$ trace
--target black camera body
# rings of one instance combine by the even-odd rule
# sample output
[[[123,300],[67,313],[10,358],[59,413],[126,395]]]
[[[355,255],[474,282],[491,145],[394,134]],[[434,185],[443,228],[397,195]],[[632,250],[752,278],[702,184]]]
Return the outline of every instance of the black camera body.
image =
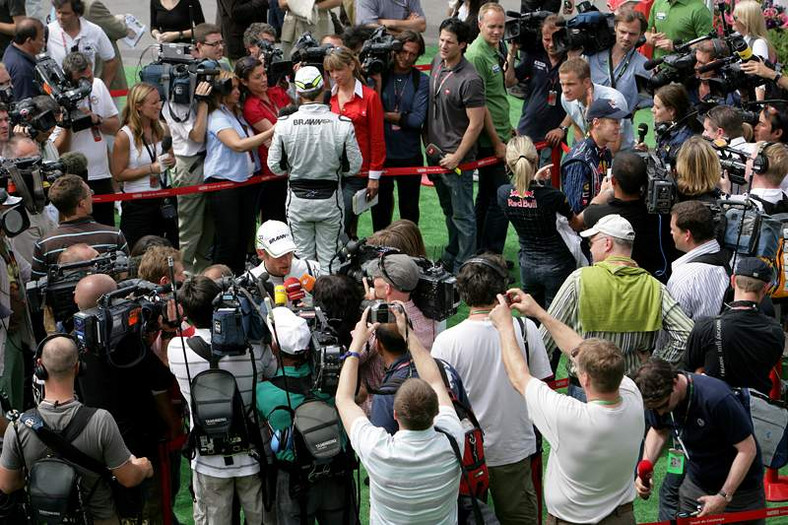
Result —
[[[674,82],[682,83],[695,82],[695,71],[696,57],[694,51],[687,51],[682,53],[667,55],[663,58],[662,65],[657,73],[646,80],[646,87],[649,93],[653,95],[655,91],[664,86]]]
[[[264,64],[269,85],[273,86],[278,84],[282,78],[293,75],[293,62],[289,60],[285,60],[283,50],[276,47],[268,41],[259,39],[255,42],[260,51],[259,57]]]
[[[741,186],[745,186],[749,183],[746,179],[747,162],[751,159],[749,153],[732,148],[723,140],[711,140],[711,144],[717,154],[722,170],[727,172],[730,182]],[[763,174],[768,170],[768,162],[763,154],[759,154],[752,161],[752,169],[753,173]]]
[[[211,82],[212,92],[218,92],[224,95],[229,94],[232,89],[232,79],[228,78],[221,80],[217,78],[221,71],[221,67],[217,61],[207,59],[203,60],[195,59],[191,54],[191,44],[160,44],[157,60],[140,69],[140,80],[157,86],[160,96],[163,100],[182,105],[190,105],[195,97],[195,91],[198,84],[204,81]]]
[[[616,42],[614,15],[610,13],[602,13],[587,1],[577,5],[579,14],[573,18],[565,22],[561,28],[553,34],[554,45],[559,52],[582,49],[585,55],[590,55],[611,48]]]
[[[75,132],[91,128],[93,125],[91,116],[82,112],[79,108],[79,103],[84,99],[89,96],[92,90],[92,84],[87,78],[81,78],[76,81],[67,78],[63,70],[54,59],[45,54],[39,54],[36,58],[36,64],[35,68],[36,80],[42,92],[47,93],[63,108],[63,115],[60,125]]]
[[[23,125],[27,127],[29,134],[34,140],[38,133],[46,132],[54,128],[57,124],[57,118],[51,110],[46,110],[42,111],[35,103],[32,97],[11,104],[9,112],[9,117],[11,126]]]
[[[309,357],[314,388],[325,394],[333,396],[336,392],[342,365],[342,357],[346,350],[342,345],[336,332],[326,318],[321,308],[315,307],[301,308],[296,311],[297,315],[306,320],[308,326],[311,333],[311,342],[309,352]]]
[[[440,265],[423,258],[413,258],[420,270],[419,280],[416,288],[412,295],[413,301],[427,318],[438,321],[442,321],[456,314],[460,304],[460,297],[456,277]]]
[[[520,48],[527,52],[533,52],[541,49],[541,27],[546,17],[555,14],[549,11],[541,10],[537,11],[520,13],[515,11],[507,11],[503,37],[506,42],[519,44]]]
[[[402,50],[402,43],[391,35],[387,34],[384,27],[380,27],[374,31],[369,39],[365,41],[359,54],[362,69],[366,75],[371,75],[380,74],[387,69],[391,59],[391,52]]]
[[[662,162],[655,153],[650,152],[640,154],[646,163],[647,171],[647,185],[645,191],[645,200],[648,213],[665,215],[669,214],[678,197],[678,190],[677,185],[666,166]]]
[[[317,68],[323,73],[323,65],[325,57],[329,51],[336,46],[329,44],[320,45],[314,38],[310,32],[305,32],[295,43],[291,52],[291,58],[292,64],[299,64],[302,66],[312,66]]]

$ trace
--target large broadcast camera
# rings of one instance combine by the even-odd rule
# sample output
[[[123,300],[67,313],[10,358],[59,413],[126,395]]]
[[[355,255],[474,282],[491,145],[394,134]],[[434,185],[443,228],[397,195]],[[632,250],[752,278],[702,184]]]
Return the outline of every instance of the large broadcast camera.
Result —
[[[127,368],[135,366],[144,359],[148,348],[143,337],[158,327],[158,318],[166,313],[166,304],[173,285],[158,286],[153,283],[137,279],[133,279],[119,283],[120,288],[101,297],[96,307],[74,314],[74,333],[81,351],[95,354],[104,359],[111,365],[118,368]],[[130,345],[120,345],[122,341],[127,341]]]
[[[48,202],[48,189],[52,182],[67,172],[73,158],[69,156],[69,162],[64,158],[57,161],[42,161],[41,156],[34,156],[14,159],[0,158],[0,185],[7,193],[17,195],[23,199],[21,204],[30,213],[41,213]]]
[[[442,321],[457,313],[460,301],[456,278],[440,265],[419,257],[412,257],[420,270],[419,280],[416,288],[412,294],[413,301],[426,317],[438,321]],[[358,241],[348,240],[335,256],[340,263],[337,267],[333,266],[334,259],[329,266],[329,272],[347,275],[360,284],[366,275],[365,269],[366,265],[387,254],[400,253],[397,249],[391,247],[369,245],[364,238]]]
[[[267,79],[270,86],[276,86],[284,76],[293,76],[293,62],[289,60],[284,60],[284,53],[282,49],[276,47],[267,40],[259,39],[254,42],[260,50],[259,58],[262,60],[265,66]]]
[[[537,11],[521,13],[514,11],[507,11],[503,37],[506,42],[519,44],[520,48],[527,52],[533,52],[541,49],[541,27],[545,19],[549,16],[555,14],[549,11]]]
[[[659,158],[654,152],[644,152],[638,154],[643,158],[646,163],[647,173],[647,185],[645,191],[645,200],[648,213],[665,215],[669,214],[677,199],[678,193],[677,185],[668,168]]]
[[[391,58],[391,52],[401,50],[403,46],[401,42],[385,32],[385,28],[381,26],[373,32],[369,39],[365,41],[359,54],[362,69],[366,75],[380,74],[387,68]]]
[[[588,1],[577,3],[578,15],[562,24],[556,24],[562,27],[553,34],[553,42],[556,49],[560,52],[566,52],[570,50],[583,50],[584,55],[589,55],[612,48],[616,41],[614,15],[610,13],[602,13]]]
[[[730,147],[725,139],[715,139],[710,142],[718,156],[722,170],[727,172],[728,177],[731,183],[743,186],[748,184],[746,177],[747,163],[751,158],[750,153]],[[763,155],[759,155],[752,159],[752,169],[753,173],[763,174],[768,170],[768,163]]]
[[[31,138],[35,139],[38,133],[44,133],[54,128],[57,124],[57,117],[54,112],[48,109],[44,110],[37,105],[31,97],[12,104],[9,111],[9,118],[11,126],[23,125],[27,127],[27,131]]]
[[[76,84],[66,77],[63,70],[54,59],[45,54],[39,54],[36,58],[36,80],[40,86],[42,92],[52,97],[63,109],[63,114],[60,125],[75,132],[91,128],[93,125],[91,116],[79,110],[79,102],[89,96],[92,90],[92,82],[85,78],[80,78]]]
[[[724,97],[735,91],[751,100],[755,100],[755,89],[768,82],[762,78],[754,75],[747,75],[741,68],[741,63],[753,60],[760,61],[759,57],[754,54],[742,35],[735,32],[724,39],[730,52],[729,56],[720,58],[698,68],[697,72],[701,74],[714,71],[717,77],[708,80],[712,96]],[[769,67],[774,67],[769,62]]]
[[[338,336],[319,306],[299,309],[296,313],[306,321],[311,333],[310,359],[313,382],[313,389],[332,396],[336,393],[342,366],[342,356],[345,352],[345,348],[341,344]]]
[[[323,73],[323,68],[324,60],[329,51],[336,46],[329,44],[320,45],[314,38],[311,33],[307,31],[295,42],[291,55],[291,60],[294,64],[298,63],[302,66],[312,66],[317,68]]]
[[[196,86],[205,81],[211,84],[212,93],[229,94],[232,90],[232,79],[228,78],[221,80],[217,79],[222,70],[219,63],[213,60],[198,60],[191,55],[191,44],[160,44],[157,60],[143,67],[140,73],[140,80],[157,86],[162,99],[177,104],[190,106],[195,97]],[[188,117],[188,113],[182,120]]]
[[[66,321],[79,311],[74,301],[74,292],[78,283],[83,277],[93,274],[108,274],[116,280],[131,272],[130,261],[124,252],[114,252],[90,260],[49,266],[47,270],[47,276],[35,281],[31,281],[26,284],[27,301],[31,312],[40,312],[46,304],[51,310],[55,321],[60,322]]]

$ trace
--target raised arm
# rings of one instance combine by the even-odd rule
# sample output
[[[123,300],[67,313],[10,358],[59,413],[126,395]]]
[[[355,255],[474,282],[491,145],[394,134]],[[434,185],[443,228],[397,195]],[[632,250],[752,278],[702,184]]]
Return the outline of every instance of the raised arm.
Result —
[[[370,333],[377,326],[368,327],[367,322],[369,307],[362,314],[361,320],[357,323],[353,333],[353,339],[344,360],[335,397],[336,406],[347,434],[350,434],[352,426],[356,419],[366,417],[364,411],[355,403],[355,393],[357,388],[359,360],[361,353],[369,338]]]

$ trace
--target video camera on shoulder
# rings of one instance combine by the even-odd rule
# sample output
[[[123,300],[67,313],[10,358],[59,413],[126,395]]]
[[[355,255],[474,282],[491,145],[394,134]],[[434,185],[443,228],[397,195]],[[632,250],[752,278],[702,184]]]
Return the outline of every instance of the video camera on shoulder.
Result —
[[[251,342],[265,344],[271,344],[271,335],[263,319],[260,309],[261,301],[256,299],[251,289],[253,284],[246,275],[238,278],[223,278],[219,283],[223,290],[213,301],[214,311],[211,332],[211,351],[215,357],[244,355],[250,347]]]
[[[89,96],[92,91],[92,83],[87,78],[81,78],[74,82],[67,78],[61,66],[52,58],[45,54],[39,54],[36,58],[36,80],[40,87],[42,92],[50,95],[63,109],[63,114],[60,125],[75,132],[81,131],[92,127],[92,120],[90,115],[84,113],[79,109],[79,105],[82,100]]]
[[[345,349],[340,342],[336,331],[331,325],[319,306],[298,309],[296,314],[305,319],[312,335],[309,354],[312,377],[314,385],[313,389],[329,395],[335,395],[342,366],[341,356],[345,353]]]
[[[528,12],[506,11],[506,18],[504,30],[504,40],[509,43],[517,43],[525,52],[533,52],[542,49],[541,38],[541,27],[545,19],[549,16],[556,13],[544,10]]]
[[[667,167],[654,152],[644,152],[638,154],[645,160],[647,171],[647,184],[645,194],[645,200],[648,213],[665,215],[669,214],[678,197],[678,188],[675,180]]]
[[[723,171],[726,171],[731,182],[745,187],[749,183],[746,179],[747,162],[751,159],[750,153],[746,152],[730,147],[725,139],[717,139],[709,141],[717,154]],[[765,157],[761,154],[752,159],[752,169],[753,173],[762,174],[766,172],[768,168],[768,162]]]
[[[22,201],[17,205],[25,208],[28,214],[41,213],[48,202],[48,191],[51,183],[64,174],[66,170],[63,161],[43,161],[39,155],[9,159],[0,157],[0,188],[8,194],[20,197]],[[4,227],[6,232],[16,235],[25,229],[18,230],[17,226],[22,226],[18,221],[5,221]],[[27,215],[15,214],[16,218],[24,220]]]
[[[54,128],[57,124],[57,117],[51,109],[42,109],[34,102],[34,98],[31,97],[12,104],[9,113],[9,117],[11,126],[23,125],[27,127],[27,131],[31,138],[35,139],[38,133],[44,133]]]
[[[369,39],[365,41],[359,54],[359,59],[361,63],[361,67],[366,76],[371,75],[380,74],[387,69],[391,60],[391,52],[402,50],[402,43],[391,35],[387,33],[385,27],[381,26],[375,30]]]
[[[311,33],[307,31],[295,42],[291,55],[291,60],[293,64],[300,63],[301,66],[313,66],[323,72],[323,65],[325,57],[329,51],[336,46],[329,44],[320,45],[314,38]]]
[[[283,50],[275,46],[267,40],[259,39],[254,42],[260,50],[260,58],[265,66],[267,79],[270,86],[278,85],[282,78],[293,75],[293,62],[290,60],[285,60]]]
[[[600,12],[590,1],[584,1],[577,4],[578,15],[568,21],[556,23],[561,28],[553,34],[553,42],[556,49],[560,52],[582,49],[584,54],[589,55],[609,49],[614,45],[616,40],[614,14]]]

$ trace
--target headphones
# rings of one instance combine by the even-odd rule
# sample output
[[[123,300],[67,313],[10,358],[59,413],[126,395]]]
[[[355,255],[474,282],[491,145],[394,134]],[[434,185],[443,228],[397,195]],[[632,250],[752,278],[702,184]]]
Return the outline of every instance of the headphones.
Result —
[[[396,254],[400,251],[392,252],[383,252],[378,260],[378,266],[383,276],[390,284],[404,292],[409,293],[414,291],[414,289],[407,290],[400,288],[400,284],[397,284],[395,280],[391,278],[386,269],[385,266],[384,260],[387,255]]]
[[[713,47],[714,56],[713,60],[724,58],[730,54],[727,46],[723,40],[718,38],[712,38],[710,41]],[[74,1],[80,1],[76,0]]]
[[[768,170],[769,166],[769,162],[767,157],[764,153],[765,149],[777,143],[773,142],[762,142],[758,148],[757,152],[753,160],[753,172],[759,174],[763,174]]]
[[[485,259],[478,257],[473,258],[469,259],[464,263],[460,266],[460,271],[468,265],[472,264],[476,264],[484,266],[492,270],[500,277],[507,280],[509,276],[507,271],[495,264]]]
[[[41,360],[42,353],[45,345],[49,342],[57,338],[64,338],[70,341],[78,348],[78,343],[75,337],[69,334],[57,333],[45,337],[38,345],[35,352],[34,368],[33,373],[36,378],[42,381],[46,381],[49,377],[48,371],[46,369]],[[77,353],[78,361],[78,366],[77,377],[85,373],[87,367],[86,363],[82,360],[78,350]]]

